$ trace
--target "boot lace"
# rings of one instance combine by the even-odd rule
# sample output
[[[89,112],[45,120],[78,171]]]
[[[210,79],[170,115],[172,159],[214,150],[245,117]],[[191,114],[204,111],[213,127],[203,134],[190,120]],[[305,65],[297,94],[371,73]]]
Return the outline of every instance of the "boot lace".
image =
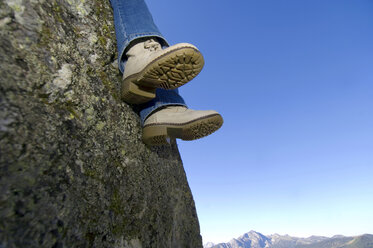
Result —
[[[161,45],[156,41],[154,39],[150,39],[144,42],[144,48],[149,50],[150,51],[156,51],[161,49]]]

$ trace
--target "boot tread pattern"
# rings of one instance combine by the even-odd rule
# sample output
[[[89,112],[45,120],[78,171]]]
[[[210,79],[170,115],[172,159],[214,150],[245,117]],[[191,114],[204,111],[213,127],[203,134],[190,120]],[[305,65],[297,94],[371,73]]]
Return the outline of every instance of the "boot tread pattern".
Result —
[[[183,140],[193,140],[201,138],[211,134],[217,130],[222,126],[223,122],[222,117],[218,114],[211,116],[191,122],[187,124],[178,126],[179,125],[166,124],[146,126],[144,127],[143,136],[143,140],[145,144],[152,145],[162,145],[167,144],[167,137],[174,138],[179,138]]]
[[[204,60],[202,54],[197,49],[190,47],[182,47],[171,51],[155,59],[139,73],[132,75],[124,80],[122,84],[122,99],[128,103],[137,104],[141,104],[151,100],[155,97],[149,99],[148,96],[144,97],[144,95],[147,95],[146,91],[155,92],[155,88],[174,89],[179,87],[190,81],[199,74],[204,65]],[[141,88],[141,90],[132,91],[137,88],[132,85],[138,85],[137,89]]]
[[[202,68],[204,64],[203,57],[199,52],[192,48],[184,48],[169,54],[168,54],[158,59],[155,63],[150,65],[148,69],[145,72],[142,81],[145,81],[164,89],[174,89],[179,87],[183,85],[191,80],[198,75]]]

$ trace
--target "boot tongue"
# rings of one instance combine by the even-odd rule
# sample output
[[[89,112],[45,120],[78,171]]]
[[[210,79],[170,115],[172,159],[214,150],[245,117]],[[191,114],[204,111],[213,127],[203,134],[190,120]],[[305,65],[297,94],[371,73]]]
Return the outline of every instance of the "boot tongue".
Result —
[[[161,49],[161,47],[160,43],[159,43],[153,39],[150,39],[144,42],[144,48],[149,50],[150,51],[157,51]]]

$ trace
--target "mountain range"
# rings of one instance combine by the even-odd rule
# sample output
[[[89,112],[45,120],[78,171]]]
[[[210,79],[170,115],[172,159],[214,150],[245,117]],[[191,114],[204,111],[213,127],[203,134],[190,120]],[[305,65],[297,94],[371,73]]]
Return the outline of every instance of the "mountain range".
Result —
[[[305,238],[292,237],[288,235],[283,235],[275,234],[266,236],[258,232],[254,231],[251,231],[241,236],[226,243],[214,244],[210,242],[205,244],[203,248],[373,248],[373,235],[369,234],[359,235],[361,236],[348,237],[340,235],[337,235],[330,238],[321,236],[313,236]]]

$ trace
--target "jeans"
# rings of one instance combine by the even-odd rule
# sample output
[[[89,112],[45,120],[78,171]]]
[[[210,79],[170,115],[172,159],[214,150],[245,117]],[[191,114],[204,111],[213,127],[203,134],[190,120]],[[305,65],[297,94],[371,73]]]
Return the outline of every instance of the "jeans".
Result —
[[[127,59],[125,53],[131,42],[137,39],[147,37],[155,38],[160,42],[163,47],[167,47],[168,43],[162,35],[154,23],[151,13],[143,0],[110,0],[114,15],[114,22],[117,42],[118,54],[118,60],[119,68],[122,73],[124,72]],[[140,106],[140,116],[142,124],[149,115],[159,108],[169,105],[179,105],[186,106],[185,102],[178,92],[178,89],[168,90],[158,88],[156,91],[156,97],[152,100]]]

